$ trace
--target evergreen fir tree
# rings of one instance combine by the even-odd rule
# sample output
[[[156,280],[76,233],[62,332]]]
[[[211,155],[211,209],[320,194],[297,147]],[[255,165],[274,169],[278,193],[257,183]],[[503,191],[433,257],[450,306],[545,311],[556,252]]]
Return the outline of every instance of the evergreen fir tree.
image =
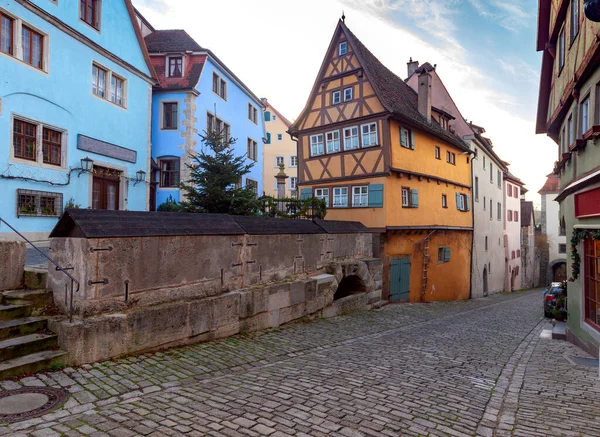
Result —
[[[248,174],[253,167],[253,163],[247,164],[244,156],[235,156],[233,149],[236,138],[224,138],[225,133],[211,130],[200,136],[205,146],[198,154],[192,156],[193,160],[192,164],[186,164],[191,171],[190,179],[181,184],[181,188],[185,195],[186,200],[182,201],[181,205],[185,211],[201,213],[218,213],[238,215],[254,215],[258,210],[257,194],[254,187],[241,187],[242,176]]]

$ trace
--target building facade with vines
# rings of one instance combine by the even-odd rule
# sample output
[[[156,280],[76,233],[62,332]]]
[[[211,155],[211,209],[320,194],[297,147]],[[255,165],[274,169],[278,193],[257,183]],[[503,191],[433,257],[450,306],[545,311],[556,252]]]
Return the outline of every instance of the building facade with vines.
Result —
[[[149,187],[145,180],[150,162],[150,103],[154,75],[130,0],[87,0],[78,2],[23,0],[16,1],[0,0],[0,145],[0,216],[20,231],[35,239],[45,239],[56,223],[65,206],[78,206],[82,208],[146,210],[149,198]],[[13,238],[7,229],[0,228],[1,238]]]
[[[600,23],[591,21],[584,15],[584,0],[544,0],[540,2],[539,15],[537,49],[543,53],[540,90],[537,119],[537,133],[545,133],[556,142],[558,151],[554,172],[559,178],[557,201],[560,205],[560,223],[565,226],[567,242],[567,291],[568,329],[567,338],[597,356],[600,343],[600,153],[598,146],[600,129]]]

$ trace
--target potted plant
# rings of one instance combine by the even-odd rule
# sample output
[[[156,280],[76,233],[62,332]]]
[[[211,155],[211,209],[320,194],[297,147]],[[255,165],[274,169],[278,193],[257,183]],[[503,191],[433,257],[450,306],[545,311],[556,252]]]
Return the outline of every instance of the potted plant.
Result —
[[[560,321],[564,321],[567,319],[566,300],[566,296],[562,295],[564,296],[560,296],[557,300],[555,309],[552,311],[552,315],[555,320]]]

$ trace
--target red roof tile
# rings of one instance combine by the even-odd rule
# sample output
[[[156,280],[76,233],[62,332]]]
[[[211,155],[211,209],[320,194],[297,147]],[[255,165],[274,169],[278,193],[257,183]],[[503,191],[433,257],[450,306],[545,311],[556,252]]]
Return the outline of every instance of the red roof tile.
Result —
[[[559,180],[558,176],[557,176],[552,175],[547,178],[547,180],[544,185],[538,192],[540,194],[551,194],[558,193],[559,191]]]

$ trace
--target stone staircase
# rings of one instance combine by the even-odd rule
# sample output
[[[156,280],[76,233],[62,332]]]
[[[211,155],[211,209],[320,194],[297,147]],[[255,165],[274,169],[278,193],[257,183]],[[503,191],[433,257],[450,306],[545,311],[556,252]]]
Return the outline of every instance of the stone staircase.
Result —
[[[67,353],[59,349],[57,335],[48,330],[48,317],[44,316],[44,309],[53,302],[53,296],[51,291],[43,289],[30,289],[0,292],[0,380],[10,377],[31,373],[63,365],[67,357]]]

